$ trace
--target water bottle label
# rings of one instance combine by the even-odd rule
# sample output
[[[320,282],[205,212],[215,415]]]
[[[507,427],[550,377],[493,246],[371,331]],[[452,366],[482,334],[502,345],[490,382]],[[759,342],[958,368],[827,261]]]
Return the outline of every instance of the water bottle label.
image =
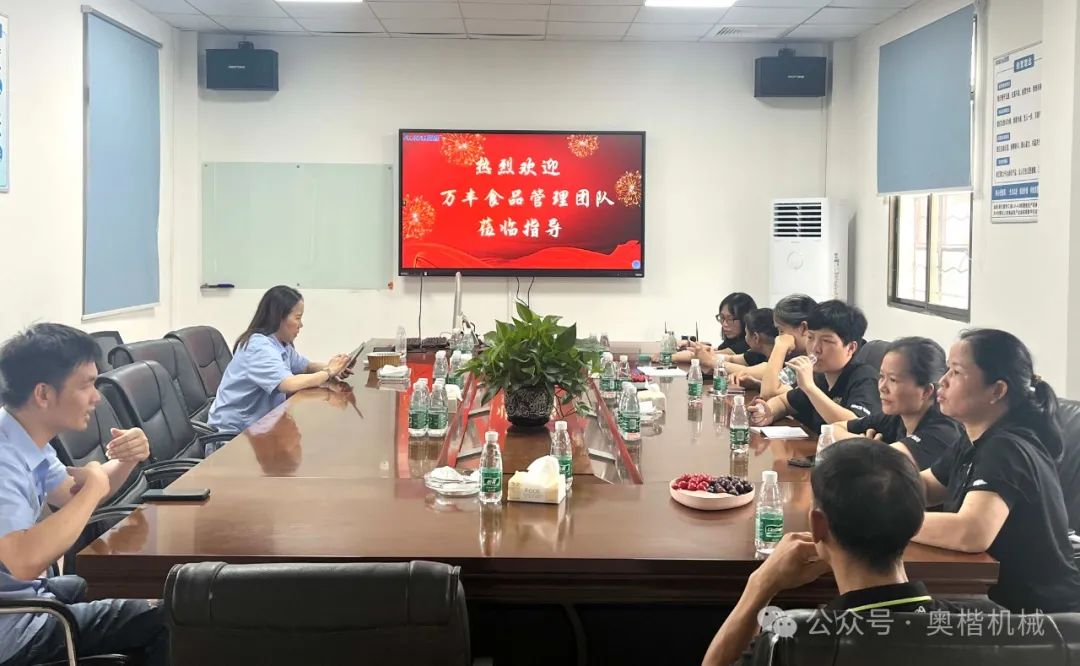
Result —
[[[758,540],[766,542],[777,542],[781,540],[784,534],[783,521],[783,515],[758,514],[757,519],[757,536]]]
[[[569,481],[573,475],[573,468],[572,455],[558,458],[560,473]]]
[[[660,363],[663,365],[671,365],[672,361],[672,353],[668,351],[662,351],[660,355]]]
[[[496,493],[501,491],[503,476],[501,470],[494,468],[483,468],[481,471],[481,492],[486,493]]]
[[[629,433],[636,433],[640,432],[640,417],[636,415],[632,416],[629,415],[622,417],[623,425],[623,431]]]
[[[447,427],[448,415],[444,412],[434,412],[428,414],[427,423],[428,428],[434,430],[443,429]]]
[[[408,427],[411,429],[421,429],[427,427],[428,420],[427,414],[422,411],[410,411],[409,414]]]
[[[703,390],[703,384],[698,382],[692,382],[688,384],[688,393],[689,397],[694,398],[701,397]]]
[[[614,378],[609,378],[605,379],[601,379],[601,390],[605,392],[613,392],[617,390],[616,381]]]
[[[723,395],[727,393],[728,385],[728,379],[726,376],[716,375],[713,382],[714,392]]]
[[[748,428],[736,428],[734,427],[730,429],[730,445],[733,447],[744,447],[748,446],[750,438],[750,432]]]

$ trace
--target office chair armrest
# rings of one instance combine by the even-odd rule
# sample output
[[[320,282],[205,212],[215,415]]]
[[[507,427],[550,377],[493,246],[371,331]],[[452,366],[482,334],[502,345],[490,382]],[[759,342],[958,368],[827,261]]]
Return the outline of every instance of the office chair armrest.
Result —
[[[88,526],[95,523],[116,518],[124,518],[140,506],[136,504],[119,504],[117,505],[105,506],[98,509],[93,512],[87,522]]]
[[[178,471],[182,472],[190,470],[203,460],[194,458],[175,458],[147,464],[141,470],[148,480],[152,477],[164,473],[174,473]]]
[[[189,421],[199,437],[218,434],[218,430],[210,426],[205,422],[194,419],[189,419]]]
[[[235,439],[238,435],[238,433],[225,433],[216,431],[213,433],[199,436],[199,440],[204,444],[217,443],[224,443]]]

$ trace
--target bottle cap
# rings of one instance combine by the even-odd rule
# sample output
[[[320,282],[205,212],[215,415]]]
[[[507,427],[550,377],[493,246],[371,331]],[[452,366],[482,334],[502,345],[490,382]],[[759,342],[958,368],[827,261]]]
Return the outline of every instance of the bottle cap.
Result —
[[[445,379],[443,378],[436,378],[434,382],[434,386],[437,387],[441,386],[445,386]]]
[[[499,438],[498,431],[488,430],[485,435],[485,442],[492,442],[497,443]]]
[[[612,361],[614,357],[612,353],[610,352],[604,352],[603,355],[603,359],[608,361]]]
[[[823,425],[820,430],[820,434],[823,435],[833,436],[833,425]]]
[[[626,355],[620,355],[619,359],[621,363],[622,362],[627,362],[628,360],[628,356]]]
[[[438,350],[436,353],[436,358],[445,358],[446,354],[445,350]]]
[[[567,421],[557,421],[555,424],[555,431],[567,431]]]
[[[698,367],[700,364],[699,359],[695,358],[691,359],[691,366],[694,367]]]
[[[743,395],[734,395],[733,397],[734,405],[741,406],[745,404],[743,399],[745,399]]]
[[[765,483],[777,483],[777,472],[774,470],[765,470],[762,474],[762,481]]]

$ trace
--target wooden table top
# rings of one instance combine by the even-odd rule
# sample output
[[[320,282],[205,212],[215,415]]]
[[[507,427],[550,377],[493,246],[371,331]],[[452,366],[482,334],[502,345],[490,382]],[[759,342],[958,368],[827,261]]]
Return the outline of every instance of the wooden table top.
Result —
[[[753,435],[749,452],[738,457],[730,451],[721,402],[708,395],[700,402],[689,401],[684,378],[663,384],[668,410],[659,425],[643,426],[642,441],[628,445],[610,427],[608,408],[593,395],[597,418],[568,417],[575,451],[575,481],[566,501],[559,505],[514,503],[481,506],[476,498],[442,498],[424,486],[422,475],[439,465],[457,463],[457,453],[478,446],[488,428],[500,431],[507,475],[549,451],[548,432],[509,433],[499,398],[485,414],[459,408],[447,436],[441,440],[409,438],[406,428],[407,393],[381,386],[365,372],[352,379],[352,392],[315,389],[298,394],[174,483],[175,488],[210,488],[211,496],[204,504],[146,504],[78,555],[78,572],[90,582],[91,596],[157,596],[172,564],[216,559],[234,563],[280,561],[396,561],[426,558],[461,565],[469,598],[512,601],[605,602],[734,602],[758,561],[753,546],[754,505],[726,511],[702,512],[683,507],[669,498],[669,481],[683,472],[732,473],[759,480],[764,469],[777,470],[785,502],[785,529],[806,530],[811,497],[809,470],[788,465],[788,458],[813,453],[813,440],[769,440]],[[983,593],[996,578],[998,565],[987,555],[968,555],[912,544],[904,555],[911,578],[921,578],[938,593]],[[830,577],[789,594],[792,603],[821,602],[836,593]],[[430,375],[430,356],[409,358],[414,377]],[[589,447],[610,453],[616,462],[588,455]],[[458,468],[476,467],[478,455],[462,459]]]

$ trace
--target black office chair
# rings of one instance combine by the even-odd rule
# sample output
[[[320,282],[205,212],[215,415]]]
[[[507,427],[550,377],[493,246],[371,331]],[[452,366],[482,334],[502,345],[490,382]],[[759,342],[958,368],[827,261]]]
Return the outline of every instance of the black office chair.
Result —
[[[0,597],[0,615],[9,614],[48,614],[59,622],[63,630],[66,646],[66,660],[35,664],[35,666],[118,665],[129,664],[127,656],[116,654],[77,658],[78,633],[75,618],[64,604],[54,599],[44,598],[10,599]]]
[[[880,371],[882,361],[890,342],[881,340],[872,340],[861,343],[854,356],[854,360],[873,367],[875,371]]]
[[[122,423],[109,400],[102,400],[97,405],[85,430],[59,433],[51,442],[59,460],[67,466],[80,467],[93,460],[103,464],[107,463],[106,446],[112,438],[111,429],[130,427]],[[104,506],[140,504],[142,495],[148,488],[163,488],[191,468],[190,464],[167,460],[158,462],[146,461],[133,470],[126,483]]]
[[[222,334],[215,328],[208,326],[194,326],[181,329],[168,333],[165,337],[177,339],[184,345],[197,368],[203,383],[205,393],[209,396],[215,396],[224,373],[232,357],[232,353]]]
[[[1062,459],[1059,464],[1059,475],[1067,511],[1070,529],[1080,533],[1080,402],[1072,400],[1060,399],[1058,403],[1058,418],[1063,432],[1064,442],[1064,450]]]
[[[227,565],[218,561],[176,565],[166,579],[164,605],[170,632],[170,663],[174,666],[230,666],[243,663],[265,666],[293,666],[297,664],[352,665],[357,663],[462,666],[470,664],[469,624],[459,568],[433,562]]]
[[[974,622],[971,615],[924,613],[892,613],[888,623],[870,624],[871,615],[864,612],[856,622],[848,615],[846,622],[830,614],[831,622],[809,610],[786,611],[785,617],[795,621],[795,634],[781,639],[777,633],[790,634],[791,624],[763,632],[755,644],[752,661],[753,666],[831,666],[872,664],[876,666],[957,666],[1076,665],[1080,659],[1080,613],[1042,615],[1042,635],[1037,635],[1030,615],[1000,614],[996,630],[989,628],[989,614],[984,612],[981,621],[981,635],[961,635],[959,627]],[[859,627],[861,634],[850,629],[854,621]]]
[[[98,388],[111,404],[126,427],[140,427],[149,439],[151,462],[186,460],[191,467],[206,455],[206,445],[230,441],[236,434],[199,435],[187,418],[186,412],[168,374],[162,366],[154,361],[139,361],[99,375],[97,382]]]
[[[213,398],[207,394],[194,362],[182,343],[174,337],[119,345],[110,352],[109,361],[114,369],[140,361],[156,361],[165,369],[184,405],[188,416],[196,430],[208,434],[214,432],[206,423]]]
[[[123,340],[118,331],[100,331],[89,334],[97,344],[101,353],[96,364],[99,373],[105,372],[111,369],[108,360],[111,350],[117,346],[123,344]]]

